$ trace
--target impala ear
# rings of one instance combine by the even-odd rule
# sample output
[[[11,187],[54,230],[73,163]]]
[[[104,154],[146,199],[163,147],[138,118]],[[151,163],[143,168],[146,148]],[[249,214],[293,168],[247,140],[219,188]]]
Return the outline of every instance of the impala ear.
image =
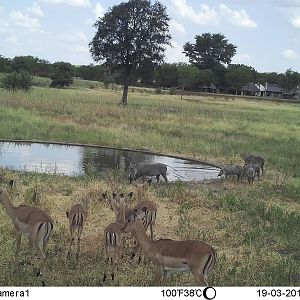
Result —
[[[113,197],[114,199],[118,196],[117,195],[114,191],[113,193]]]
[[[124,193],[120,193],[120,198],[123,198],[124,197]]]
[[[102,193],[103,198],[105,199],[107,197],[108,193],[107,191],[104,193]]]
[[[131,193],[128,193],[128,198],[131,199],[133,195],[133,192],[129,192]]]
[[[67,219],[69,217],[69,213],[70,212],[66,211]]]

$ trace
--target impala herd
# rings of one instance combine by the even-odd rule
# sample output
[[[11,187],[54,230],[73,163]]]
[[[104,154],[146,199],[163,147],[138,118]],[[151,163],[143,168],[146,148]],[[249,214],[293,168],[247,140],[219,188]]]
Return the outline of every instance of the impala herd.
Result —
[[[159,212],[155,203],[144,198],[144,190],[149,183],[146,182],[142,184],[135,183],[137,195],[137,204],[133,207],[128,207],[128,200],[133,197],[133,192],[126,195],[113,193],[111,198],[106,191],[103,196],[115,214],[115,219],[112,223],[108,224],[104,230],[104,247],[106,259],[106,264],[103,276],[103,282],[107,281],[110,267],[110,277],[113,282],[115,279],[115,273],[118,262],[122,257],[124,249],[125,237],[131,233],[137,243],[133,250],[132,257],[139,251],[143,250],[147,255],[155,267],[154,285],[165,285],[166,281],[173,272],[191,271],[197,284],[202,285],[208,285],[208,274],[213,268],[216,262],[216,251],[207,243],[194,240],[187,240],[179,241],[168,239],[164,239],[154,240],[154,235],[156,219]],[[15,259],[17,260],[19,251],[22,233],[29,238],[29,246],[32,251],[35,250],[40,261],[40,270],[37,275],[42,276],[42,283],[45,287],[45,262],[46,258],[45,253],[45,249],[54,227],[54,222],[47,212],[39,208],[23,205],[15,207],[10,200],[10,191],[13,186],[13,181],[10,182],[7,189],[0,189],[0,203],[2,203],[7,214],[11,219],[16,230],[16,252]],[[78,259],[80,252],[80,242],[81,236],[87,216],[87,209],[79,204],[75,204],[66,212],[69,223],[70,235],[70,242],[67,254],[69,256],[75,239],[77,238],[77,248],[76,255]],[[149,228],[150,232],[150,238],[146,233]],[[163,275],[163,282],[160,281]]]

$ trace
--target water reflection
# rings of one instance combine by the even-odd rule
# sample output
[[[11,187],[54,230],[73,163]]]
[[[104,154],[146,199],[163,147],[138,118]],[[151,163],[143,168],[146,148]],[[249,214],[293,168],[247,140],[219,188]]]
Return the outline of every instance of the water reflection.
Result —
[[[168,171],[167,175],[169,181],[181,180],[186,181],[209,179],[217,177],[219,169],[214,167],[197,163],[187,160],[132,151],[102,148],[75,146],[60,145],[52,144],[0,142],[0,163],[2,167],[7,167],[16,170],[32,171],[52,174],[54,173],[75,176],[73,175],[87,174],[91,172],[97,173],[101,176],[105,176],[109,170],[116,169],[120,170],[124,174],[128,174],[129,163],[165,163],[168,167]]]

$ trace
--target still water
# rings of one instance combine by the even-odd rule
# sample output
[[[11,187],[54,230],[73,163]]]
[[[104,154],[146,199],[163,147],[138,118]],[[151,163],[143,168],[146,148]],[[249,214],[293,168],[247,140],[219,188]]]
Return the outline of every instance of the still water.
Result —
[[[217,178],[219,172],[219,168],[189,160],[170,157],[127,150],[114,149],[84,146],[76,146],[52,144],[9,142],[0,142],[0,167],[3,167],[15,170],[31,171],[43,173],[56,174],[62,174],[72,176],[87,174],[93,172],[103,176],[110,170],[119,170],[124,174],[128,174],[129,163],[163,163],[167,165],[168,169],[167,176],[169,181],[198,181]]]

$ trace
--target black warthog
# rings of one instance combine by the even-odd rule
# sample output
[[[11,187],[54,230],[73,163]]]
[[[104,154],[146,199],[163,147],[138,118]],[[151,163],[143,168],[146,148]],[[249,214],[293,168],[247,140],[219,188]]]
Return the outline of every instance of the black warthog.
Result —
[[[246,165],[255,164],[260,166],[262,173],[263,176],[264,170],[264,166],[265,160],[261,156],[257,156],[249,155],[250,156],[246,156],[244,159]]]
[[[139,163],[134,165],[130,163],[129,170],[129,177],[130,183],[134,180],[136,180],[141,177],[142,177],[144,183],[145,181],[147,176],[156,176],[157,182],[159,182],[159,180],[160,174],[163,177],[166,182],[168,182],[166,174],[167,172],[167,167],[165,164],[159,163],[148,163],[150,164],[144,163]]]
[[[237,181],[242,180],[243,173],[244,171],[243,167],[242,167],[238,165],[228,165],[230,166],[226,166],[221,169],[218,175],[219,176],[225,175],[225,177],[228,177],[230,175],[237,176]]]

